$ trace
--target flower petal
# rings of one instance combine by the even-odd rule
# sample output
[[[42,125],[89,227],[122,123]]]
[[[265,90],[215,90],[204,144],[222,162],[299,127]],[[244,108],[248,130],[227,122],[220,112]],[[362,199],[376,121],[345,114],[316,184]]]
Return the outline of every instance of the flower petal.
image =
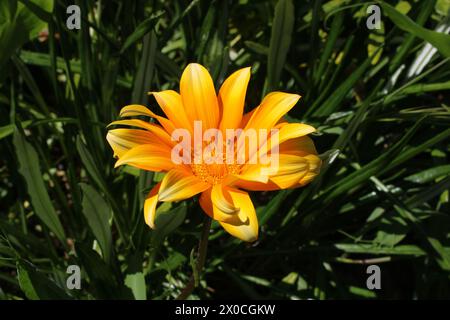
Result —
[[[285,123],[287,122],[280,124],[279,128],[278,143],[280,144],[288,140],[300,137],[305,136],[316,131],[317,130],[313,127],[309,125],[301,123]]]
[[[123,154],[118,160],[115,165],[115,167],[126,164],[142,169],[152,171],[167,171],[173,168],[174,164],[171,160],[171,150],[168,146],[162,145],[148,144],[143,145],[139,145],[131,149]]]
[[[242,180],[238,180],[233,184],[244,189],[253,191],[276,190],[298,187],[300,182],[310,171],[310,162],[316,166],[314,168],[316,171],[317,163],[312,159],[296,155],[286,154],[280,154],[278,166],[276,173],[270,176],[268,183],[261,183],[256,181]],[[257,173],[258,165],[253,165],[247,171],[251,170]],[[259,165],[259,170],[264,173],[265,166]],[[243,172],[244,175],[249,173]],[[311,155],[317,158],[317,156]]]
[[[192,132],[192,124],[189,120],[183,105],[181,97],[178,93],[172,90],[167,90],[159,92],[148,92],[153,95],[161,108],[168,118],[173,124],[175,128],[184,128]]]
[[[159,183],[154,187],[152,188],[145,200],[144,205],[144,218],[147,225],[154,229],[155,227],[154,223],[156,214],[156,208],[158,201],[158,191],[159,193],[161,183]]]
[[[242,118],[240,125],[240,128],[245,128],[247,124],[253,116],[257,111],[260,108],[258,107],[255,108],[248,112],[243,115]]]
[[[152,112],[146,107],[142,105],[134,104],[130,105],[128,105],[124,107],[120,110],[119,116],[122,117],[142,116],[144,116],[153,117]]]
[[[230,128],[238,128],[241,122],[243,114],[246,92],[251,73],[249,67],[246,68],[243,68],[235,72],[226,79],[220,88],[218,97],[222,112],[222,118],[220,126],[220,130],[224,130]]]
[[[278,154],[283,153],[278,149],[283,142],[306,135],[315,131],[315,128],[309,125],[300,123],[283,123],[276,126],[269,132],[270,136],[266,139],[264,136],[260,136],[257,141],[257,145],[252,149],[247,151],[249,154],[248,158],[245,159],[247,162],[246,166],[251,166],[251,164],[255,164],[260,162],[263,157],[270,157],[271,154]],[[247,171],[244,168],[243,171]],[[277,130],[273,132],[272,130]]]
[[[210,216],[211,218],[215,218],[213,216],[213,206],[211,198],[211,187],[203,192],[199,198],[199,203],[204,212]],[[214,219],[217,220],[219,219]]]
[[[212,188],[210,188],[203,192],[200,197],[199,201],[200,205],[206,214],[208,214],[212,219],[233,224],[241,224],[246,221],[241,221],[236,213],[232,214],[226,213],[222,211],[213,205],[211,194],[212,192]]]
[[[136,146],[146,144],[157,144],[160,140],[162,144],[162,142],[156,135],[150,132],[145,130],[133,129],[117,129],[109,130],[106,137],[107,140],[114,152],[114,156],[119,158],[126,152]]]
[[[211,192],[211,199],[213,203],[214,206],[218,208],[221,212],[228,214],[228,215],[233,214],[239,211],[239,209],[234,206],[227,190],[223,190],[227,187],[219,183],[213,186]]]
[[[186,113],[192,124],[195,121],[202,121],[202,125],[204,129],[217,128],[219,121],[219,108],[213,81],[208,71],[201,64],[191,63],[185,68],[180,81],[180,91],[184,108],[185,108]]]
[[[239,208],[239,218],[245,222],[238,224],[224,222],[218,221],[226,231],[232,235],[244,241],[251,242],[256,240],[258,236],[258,222],[255,209],[251,200],[247,192],[232,188],[231,187],[228,191],[231,198],[233,202],[234,206]]]
[[[144,129],[149,131],[153,133],[168,146],[174,146],[174,141],[172,141],[171,137],[166,130],[164,130],[161,126],[141,120],[137,119],[130,119],[128,120],[121,120],[115,121],[109,124],[108,127],[115,125],[118,125],[131,126]]]
[[[280,92],[272,92],[267,95],[263,100],[257,110],[252,116],[248,122],[245,128],[263,129],[261,128],[270,129],[275,126],[280,119],[295,105],[300,98],[300,96],[296,94],[292,94]]]
[[[317,155],[317,151],[311,138],[304,136],[296,138],[285,141],[279,145],[279,154],[289,154],[301,156],[306,156],[310,154]]]
[[[163,117],[157,115],[143,105],[134,104],[132,105],[128,105],[122,108],[120,112],[120,117],[143,116],[147,116],[156,119],[163,127],[168,133],[171,133],[175,128],[173,123],[169,120]]]
[[[322,163],[321,159],[318,156],[314,155],[309,155],[304,157],[308,162],[309,164],[309,169],[308,173],[304,176],[302,178],[298,183],[299,186],[304,186],[311,182],[315,177],[319,174]]]
[[[248,194],[244,191],[233,188],[227,188],[226,191],[234,206],[239,208],[239,212],[231,215],[220,211],[218,208],[213,205],[213,201],[211,199],[211,189],[208,190],[202,193],[199,201],[202,208],[211,218],[218,221],[227,232],[236,237],[244,241],[255,241],[258,236],[258,222],[255,210],[252,202]]]
[[[190,172],[191,171],[182,167],[178,167],[171,170],[166,174],[161,182],[159,197],[160,201],[178,201],[186,199],[191,197],[210,188],[210,184],[207,183],[201,180]]]

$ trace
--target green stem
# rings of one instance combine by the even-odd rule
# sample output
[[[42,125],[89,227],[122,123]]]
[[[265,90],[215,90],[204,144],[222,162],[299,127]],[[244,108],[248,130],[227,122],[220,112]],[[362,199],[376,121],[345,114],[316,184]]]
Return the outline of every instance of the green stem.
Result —
[[[203,224],[202,232],[199,244],[197,257],[196,272],[200,276],[203,269],[206,257],[207,250],[208,240],[211,224],[211,220],[207,215]],[[181,291],[180,295],[175,300],[185,300],[192,292],[196,286],[195,276],[194,275],[195,271],[191,276],[185,288]]]

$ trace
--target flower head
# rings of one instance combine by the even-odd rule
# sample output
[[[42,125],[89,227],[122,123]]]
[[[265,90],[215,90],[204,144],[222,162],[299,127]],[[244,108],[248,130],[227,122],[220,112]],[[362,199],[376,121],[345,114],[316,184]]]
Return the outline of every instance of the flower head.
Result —
[[[299,101],[299,95],[273,91],[265,97],[258,107],[246,114],[243,113],[247,87],[250,77],[250,68],[244,68],[235,72],[225,80],[217,95],[209,72],[200,64],[190,63],[184,71],[180,83],[180,93],[170,90],[151,92],[167,117],[158,116],[142,105],[129,105],[121,109],[120,116],[127,119],[115,121],[111,125],[128,127],[108,130],[107,139],[117,158],[116,167],[125,164],[145,170],[166,173],[162,180],[149,192],[144,204],[144,220],[151,228],[155,228],[156,207],[159,201],[180,201],[200,194],[200,204],[205,213],[220,223],[224,229],[232,235],[245,241],[255,241],[258,235],[258,222],[255,209],[249,195],[245,190],[260,191],[294,188],[306,185],[318,174],[321,163],[312,141],[307,135],[315,131],[313,127],[300,123],[289,123],[282,118]],[[129,117],[147,116],[156,120],[159,124]]]

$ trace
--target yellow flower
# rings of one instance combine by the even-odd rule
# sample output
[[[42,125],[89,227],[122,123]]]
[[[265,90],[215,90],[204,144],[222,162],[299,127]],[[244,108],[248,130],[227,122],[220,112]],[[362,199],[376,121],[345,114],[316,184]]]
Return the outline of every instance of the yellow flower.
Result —
[[[167,117],[158,116],[142,105],[130,105],[121,109],[120,117],[147,116],[156,119],[159,124],[147,122],[139,119],[127,119],[116,121],[110,124],[135,128],[120,128],[108,130],[107,139],[118,159],[115,167],[126,164],[145,170],[166,173],[161,182],[152,189],[146,198],[144,206],[145,221],[151,228],[155,228],[154,222],[156,209],[158,202],[179,201],[201,194],[199,202],[203,210],[212,218],[218,221],[227,232],[236,237],[245,241],[255,241],[258,235],[258,222],[254,206],[246,190],[255,191],[275,190],[299,187],[307,184],[318,174],[321,163],[313,143],[307,134],[314,132],[314,128],[306,124],[286,122],[282,117],[299,101],[300,95],[278,92],[272,92],[265,97],[258,107],[247,114],[243,114],[246,91],[250,76],[250,68],[240,69],[227,78],[221,87],[217,96],[210,73],[201,65],[193,63],[187,66],[182,75],[180,82],[180,93],[170,90],[151,93]],[[174,133],[181,128],[194,136],[197,134],[195,126],[200,122],[203,130],[214,129],[224,134],[230,129],[242,129],[244,133],[251,130],[271,132],[266,139],[257,142],[256,147],[238,143],[234,156],[244,154],[244,162],[210,162],[210,158],[219,154],[217,148],[199,160],[192,159],[198,154],[198,149],[184,150],[181,155],[191,161],[179,163],[173,160],[173,151],[180,141],[174,138]],[[268,156],[272,156],[274,145],[278,150],[275,170],[269,170],[269,164],[250,161],[256,153],[264,153]],[[233,143],[227,136],[223,149]],[[203,139],[200,145],[204,147],[206,143]]]

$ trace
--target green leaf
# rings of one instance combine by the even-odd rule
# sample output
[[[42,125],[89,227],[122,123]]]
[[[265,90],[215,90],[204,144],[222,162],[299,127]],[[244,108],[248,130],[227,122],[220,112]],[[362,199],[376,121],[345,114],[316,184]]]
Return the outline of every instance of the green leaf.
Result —
[[[354,294],[361,297],[368,298],[376,298],[376,293],[370,290],[363,288],[352,286],[350,286],[349,289],[350,293]]]
[[[97,185],[103,190],[107,189],[105,182],[101,173],[92,155],[85,144],[83,142],[80,136],[77,136],[76,143],[76,147],[79,154],[81,158],[82,162],[89,174]]]
[[[206,46],[211,35],[214,31],[214,24],[216,16],[217,3],[212,1],[200,29],[199,38],[198,44],[196,48],[196,55],[199,62],[201,60],[206,48]]]
[[[401,13],[406,15],[411,9],[411,6],[409,2],[401,0],[402,1],[399,1],[395,7],[395,9]]]
[[[97,299],[132,299],[133,295],[130,289],[124,285],[124,281],[121,274],[113,270],[113,266],[107,265],[104,260],[101,259],[97,252],[92,249],[85,243],[77,242],[75,246],[78,257],[83,267],[83,271],[88,275],[91,291]]]
[[[405,221],[401,218],[397,216],[398,217],[394,217],[384,218],[381,220],[381,224],[377,232],[376,238],[373,240],[377,243],[383,246],[392,247],[396,245],[405,238],[407,233],[410,229]]]
[[[450,187],[450,178],[445,179],[437,183],[433,184],[412,196],[405,201],[405,205],[409,208],[414,208],[422,205],[431,199],[445,192],[448,192],[448,188]]]
[[[155,24],[158,20],[164,13],[163,11],[158,11],[150,16],[150,17],[146,19],[138,25],[133,33],[129,36],[128,36],[123,45],[120,51],[121,54],[136,42],[140,40],[140,39],[154,28]]]
[[[268,59],[268,92],[278,87],[281,75],[281,72],[284,66],[290,45],[294,23],[294,7],[291,0],[280,0],[275,7],[275,14],[272,27]]]
[[[348,253],[359,253],[368,254],[387,255],[385,254],[394,255],[404,255],[423,256],[426,254],[424,250],[416,246],[410,245],[403,245],[392,247],[387,247],[375,246],[372,244],[347,244],[340,243],[333,245],[338,249]]]
[[[430,139],[418,146],[408,148],[400,153],[400,152],[412,136],[419,128],[425,118],[420,119],[415,125],[392,147],[386,152],[357,171],[350,174],[343,178],[336,184],[326,189],[324,195],[326,203],[332,199],[349,190],[350,190],[368,179],[375,174],[379,176],[392,169],[423,151],[434,144],[450,136],[450,129],[448,129]]]
[[[337,14],[333,20],[330,30],[330,32],[327,37],[326,43],[323,51],[320,57],[320,61],[317,70],[313,75],[314,79],[314,83],[317,85],[321,79],[324,73],[325,68],[329,61],[338,37],[342,31],[343,18],[343,14]]]
[[[251,41],[245,41],[244,43],[248,48],[256,53],[263,55],[268,55],[269,53],[269,48],[265,46],[255,42]]]
[[[447,247],[446,249],[439,240],[433,237],[429,236],[427,238],[428,242],[435,251],[437,256],[435,257],[439,265],[442,269],[446,271],[450,271],[450,254]]]
[[[39,159],[37,153],[31,144],[27,142],[23,134],[16,129],[13,136],[16,153],[19,164],[19,171],[25,180],[27,187],[28,194],[30,195],[32,205],[37,215],[45,224],[58,238],[65,245],[65,234],[62,225],[53,206],[42,177],[41,171],[39,167]]]
[[[20,50],[20,59],[26,64],[27,64],[51,68],[51,55],[46,53],[42,53],[24,50]],[[72,73],[81,73],[81,68],[82,68],[80,60],[70,60],[69,62]],[[131,88],[132,84],[130,79],[124,77],[118,76],[116,80],[116,83],[121,86],[127,88]],[[65,69],[65,60],[61,57],[56,57],[56,65],[58,69]]]
[[[40,272],[31,264],[24,260],[21,259],[17,261],[17,271],[19,283],[21,289],[24,293],[27,298],[33,300],[65,300],[72,298],[52,280],[50,279],[41,272]]]
[[[82,205],[83,211],[82,211],[95,237],[98,241],[102,251],[105,261],[110,262],[112,257],[112,237],[109,222],[112,210],[108,204],[101,195],[91,186],[84,183],[80,183],[83,196]]]
[[[280,206],[282,205],[288,194],[288,192],[283,190],[274,196],[269,202],[266,206],[257,209],[259,223],[261,226],[266,224],[269,219],[275,214],[279,211]]]
[[[158,267],[160,269],[167,270],[165,271],[170,272],[174,270],[180,266],[185,262],[186,262],[187,258],[186,256],[180,253],[175,251],[166,259],[162,261],[161,262]]]
[[[437,0],[435,6],[436,11],[441,15],[444,16],[446,16],[450,15],[450,0]]]
[[[339,85],[329,97],[320,107],[315,110],[312,110],[314,116],[325,117],[336,111],[339,108],[340,104],[351,90],[353,89],[356,83],[364,74],[364,73],[371,64],[372,60],[372,57],[368,57],[356,70]]]
[[[187,207],[184,202],[177,207],[173,209],[167,211],[157,212],[155,223],[155,228],[152,234],[152,242],[155,246],[161,243],[165,238],[169,234],[179,227],[184,221],[186,216],[187,211]]]
[[[46,25],[46,23],[40,19],[22,3],[18,3],[14,0],[4,0],[0,2],[0,43],[2,44],[2,48],[0,51],[0,68],[5,63],[14,52],[18,48],[27,41],[36,37],[40,31],[44,29]],[[30,0],[35,4],[42,8],[44,10],[50,12],[53,10],[53,0]]]
[[[416,36],[428,42],[434,46],[442,54],[446,57],[450,57],[450,35],[433,31],[425,28],[417,24],[407,16],[401,13],[387,3],[381,2],[381,5],[384,13],[386,13],[393,23],[397,25],[399,28]]]
[[[160,69],[166,73],[170,76],[178,80],[180,77],[182,72],[180,68],[175,64],[165,55],[159,51],[156,51],[156,63]]]
[[[0,127],[0,140],[14,133],[15,127],[15,125],[13,124],[10,124]],[[26,120],[28,121],[23,121],[21,124],[22,128],[26,128],[33,122],[30,120]]]
[[[133,103],[146,104],[147,100],[147,92],[150,90],[154,73],[156,60],[156,54],[157,42],[156,35],[153,31],[149,34],[144,37],[142,53],[135,79],[134,80],[134,86],[132,94],[132,99]]]
[[[369,36],[369,43],[367,48],[369,57],[372,57],[371,64],[373,65],[377,64],[381,56],[383,51],[382,47],[384,46],[385,38],[385,31],[384,24],[381,20],[380,25],[380,29],[375,29],[370,31]]]
[[[132,274],[128,274],[125,279],[125,285],[131,289],[136,300],[145,300],[147,299],[146,290],[145,277],[143,273],[141,272],[137,272],[139,273]]]
[[[407,181],[413,182],[415,183],[422,184],[430,182],[440,177],[445,176],[450,174],[450,165],[441,165],[443,166],[439,166],[431,168],[409,176],[404,179]]]

